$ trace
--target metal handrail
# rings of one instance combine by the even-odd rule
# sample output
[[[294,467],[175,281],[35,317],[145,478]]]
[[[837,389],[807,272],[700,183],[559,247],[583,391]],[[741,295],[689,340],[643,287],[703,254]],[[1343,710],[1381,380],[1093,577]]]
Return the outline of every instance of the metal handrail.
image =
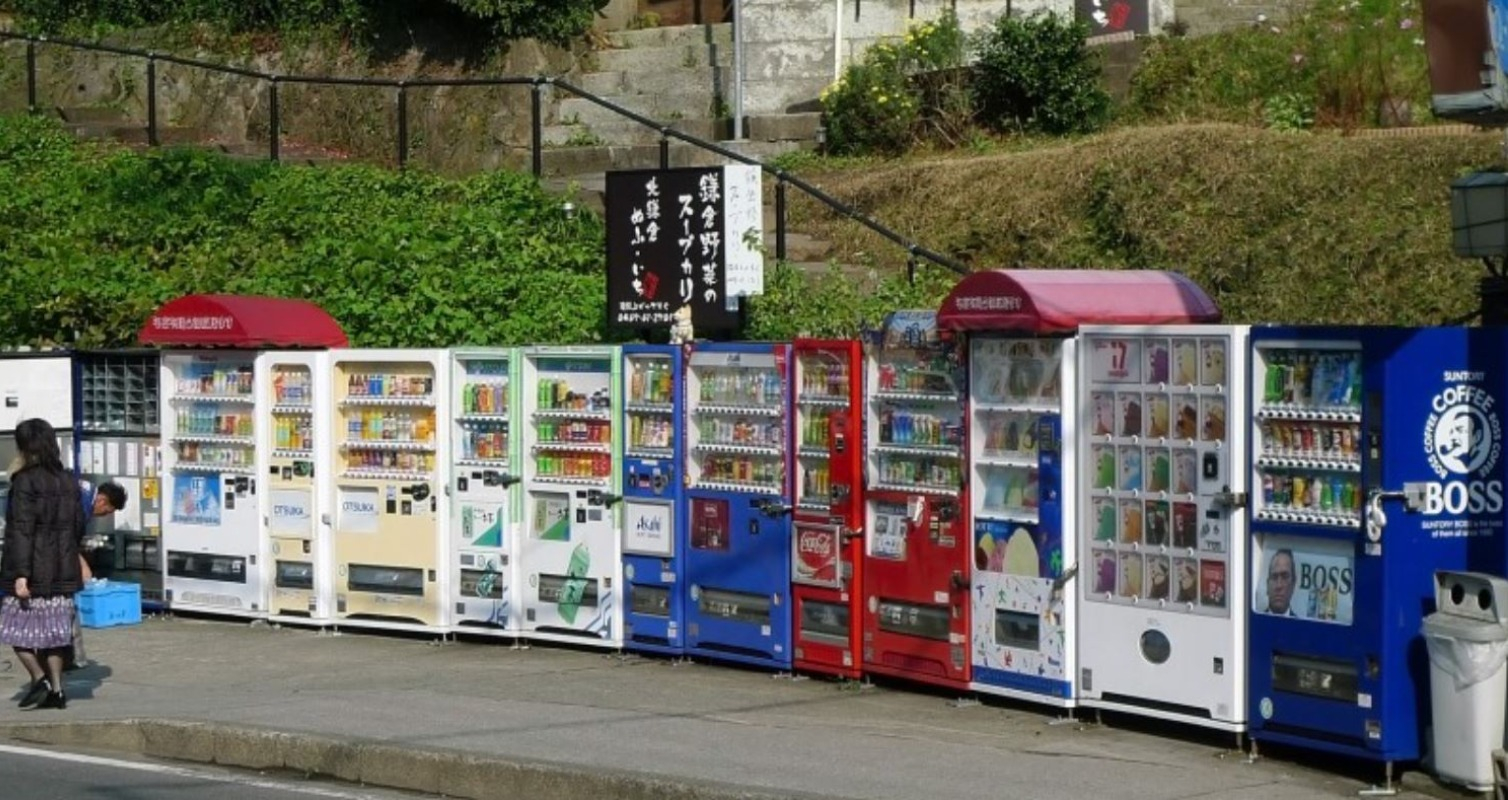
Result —
[[[659,133],[659,167],[669,169],[671,138],[742,164],[756,166],[776,179],[776,260],[786,261],[786,234],[787,186],[793,186],[839,215],[856,222],[906,250],[913,275],[917,256],[963,276],[972,270],[955,259],[919,245],[867,215],[784,170],[664,124],[565,82],[547,76],[392,79],[278,74],[220,64],[148,50],[0,30],[0,41],[25,41],[28,111],[38,112],[36,47],[44,44],[147,60],[147,136],[149,145],[159,145],[156,100],[156,64],[160,62],[265,81],[269,84],[269,159],[280,161],[280,114],[278,92],[279,84],[386,87],[397,90],[397,165],[401,169],[407,166],[409,144],[407,110],[407,90],[418,88],[481,86],[530,86],[531,95],[531,169],[536,179],[542,175],[543,128],[541,91],[545,86],[554,86]]]

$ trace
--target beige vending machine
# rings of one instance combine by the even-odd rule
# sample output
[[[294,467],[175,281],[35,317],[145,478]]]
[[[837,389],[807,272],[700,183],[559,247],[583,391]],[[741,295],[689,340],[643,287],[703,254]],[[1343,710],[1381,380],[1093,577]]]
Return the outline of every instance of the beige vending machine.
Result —
[[[263,395],[258,405],[261,418],[256,426],[258,441],[258,471],[266,487],[259,495],[264,534],[268,540],[270,582],[268,604],[270,618],[277,622],[320,625],[329,624],[334,612],[327,474],[316,468],[318,455],[330,449],[332,408],[330,403],[329,356],[324,352],[275,351],[260,354],[256,371],[267,377],[260,389]]]
[[[444,350],[340,350],[330,353],[334,442],[325,461],[334,483],[332,508],[335,615],[336,627],[369,627],[444,632],[449,624],[447,534],[448,503],[443,502],[442,465],[448,463],[449,405],[442,400],[448,396],[448,356]]]

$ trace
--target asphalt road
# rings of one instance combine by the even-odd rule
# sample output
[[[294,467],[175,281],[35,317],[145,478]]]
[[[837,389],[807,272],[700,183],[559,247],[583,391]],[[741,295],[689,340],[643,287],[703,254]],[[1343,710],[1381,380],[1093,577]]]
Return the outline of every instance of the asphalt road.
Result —
[[[58,750],[0,745],[0,797],[34,800],[187,800],[214,796],[215,800],[421,800],[432,796],[305,781],[292,778],[210,768],[191,768],[140,760],[127,760],[71,753]]]

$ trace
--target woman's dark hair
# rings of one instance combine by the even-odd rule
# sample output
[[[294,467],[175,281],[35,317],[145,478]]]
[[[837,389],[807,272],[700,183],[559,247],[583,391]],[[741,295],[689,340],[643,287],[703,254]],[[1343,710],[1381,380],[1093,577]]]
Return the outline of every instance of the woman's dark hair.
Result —
[[[20,422],[15,431],[15,438],[21,458],[26,466],[39,466],[54,472],[60,472],[64,469],[59,450],[56,431],[51,424],[41,418],[33,418]]]

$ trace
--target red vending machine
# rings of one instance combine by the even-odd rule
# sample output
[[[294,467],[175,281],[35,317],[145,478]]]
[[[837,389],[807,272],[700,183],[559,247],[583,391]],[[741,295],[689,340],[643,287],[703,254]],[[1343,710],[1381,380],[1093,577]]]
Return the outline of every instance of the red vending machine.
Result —
[[[968,639],[970,602],[969,575],[972,544],[966,525],[967,486],[964,480],[962,420],[966,393],[961,352],[955,343],[940,336],[934,311],[900,311],[889,315],[884,326],[865,341],[866,482],[863,573],[863,671],[967,690],[970,677]]]
[[[862,674],[858,620],[861,614],[863,504],[862,499],[863,439],[861,352],[859,341],[798,339],[794,343],[796,452],[796,503],[792,553],[793,565],[794,669],[857,679]]]

